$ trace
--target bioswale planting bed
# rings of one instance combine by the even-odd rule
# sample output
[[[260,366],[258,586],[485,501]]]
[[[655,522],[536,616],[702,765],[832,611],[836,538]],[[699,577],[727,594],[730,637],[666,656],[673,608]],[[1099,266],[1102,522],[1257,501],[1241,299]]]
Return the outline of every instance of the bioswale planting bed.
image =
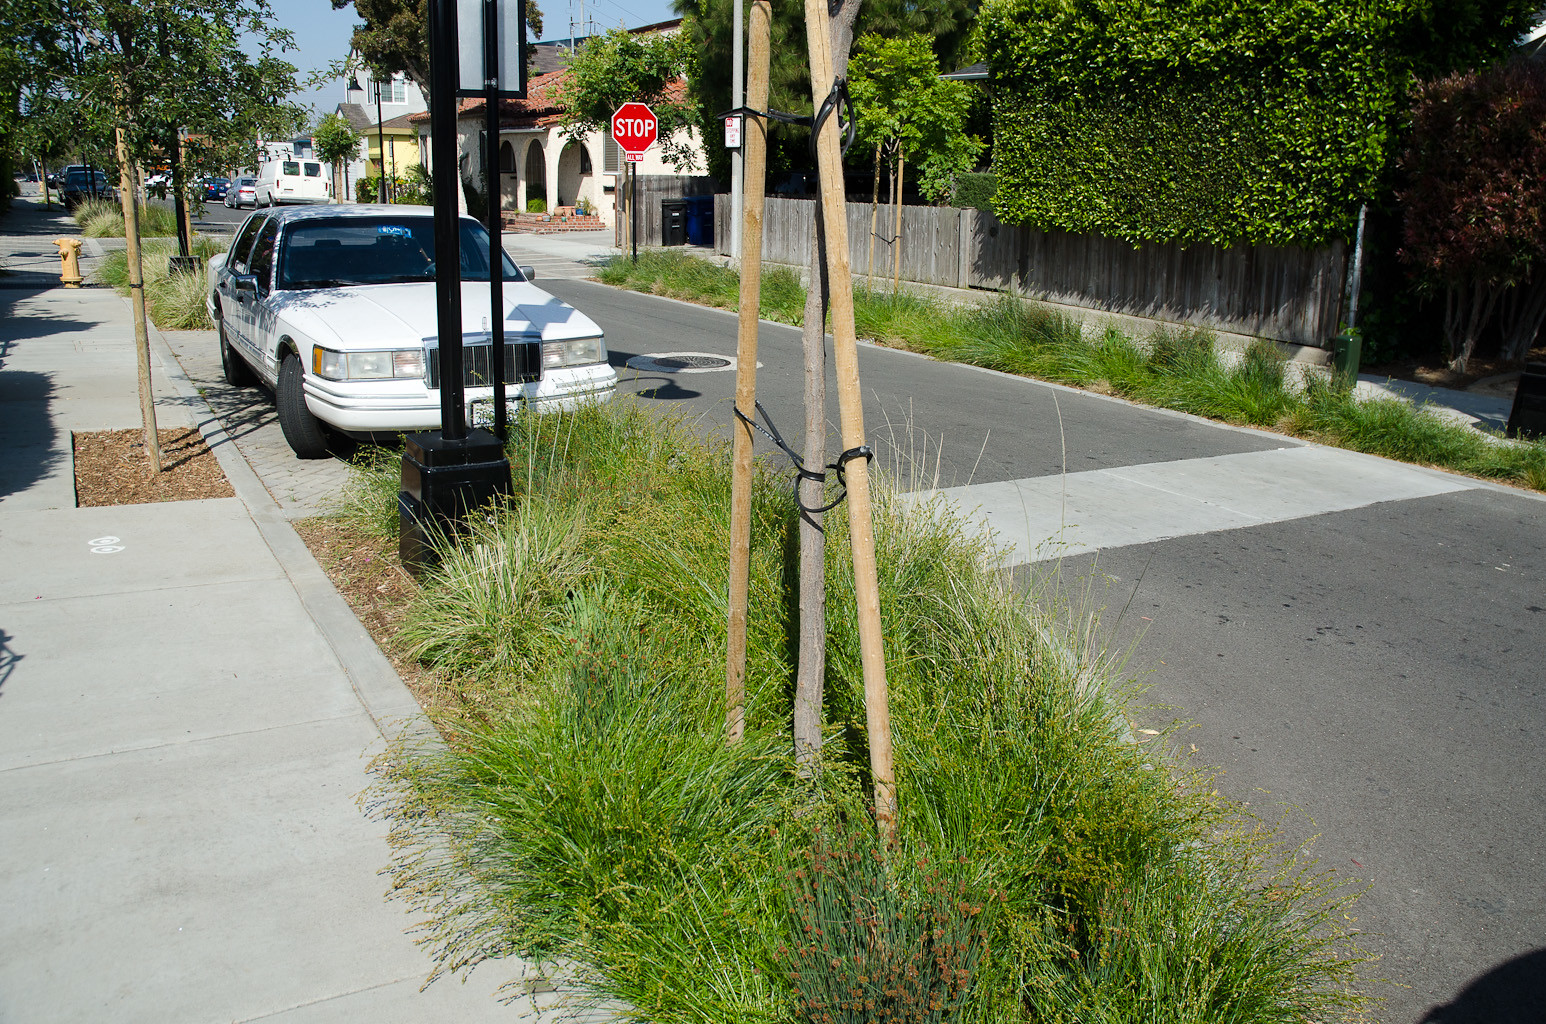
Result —
[[[851,575],[844,544],[829,545],[825,758],[813,779],[795,771],[789,725],[796,631],[795,511],[786,478],[762,475],[755,489],[746,740],[734,749],[723,741],[729,479],[727,447],[625,401],[517,423],[509,441],[517,492],[509,507],[484,516],[410,596],[388,644],[395,656],[427,665],[424,691],[443,741],[400,741],[381,761],[369,804],[393,829],[395,891],[423,909],[438,973],[513,952],[558,964],[596,998],[649,1021],[1322,1022],[1357,1010],[1350,983],[1358,955],[1342,927],[1347,896],[1310,866],[1282,856],[1267,831],[1220,802],[1209,780],[1171,757],[1164,740],[1133,735],[1117,664],[994,572],[990,550],[939,510],[907,511],[880,487],[876,531],[900,803],[899,842],[880,849],[866,807],[866,739]],[[396,540],[396,460],[363,462],[341,528],[390,552]],[[827,518],[831,536],[844,536],[841,507]]]

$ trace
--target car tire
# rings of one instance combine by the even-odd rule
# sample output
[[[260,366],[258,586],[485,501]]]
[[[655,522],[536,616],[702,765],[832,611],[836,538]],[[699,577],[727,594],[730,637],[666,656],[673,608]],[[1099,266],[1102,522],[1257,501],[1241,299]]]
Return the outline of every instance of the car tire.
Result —
[[[300,459],[317,459],[327,455],[327,438],[323,426],[310,412],[305,403],[303,384],[303,370],[299,357],[292,352],[284,357],[278,378],[276,401],[281,428],[286,440]]]
[[[232,350],[227,338],[223,319],[217,321],[217,329],[223,377],[228,385],[238,388],[250,387],[256,383],[256,378],[248,364],[236,353]]]

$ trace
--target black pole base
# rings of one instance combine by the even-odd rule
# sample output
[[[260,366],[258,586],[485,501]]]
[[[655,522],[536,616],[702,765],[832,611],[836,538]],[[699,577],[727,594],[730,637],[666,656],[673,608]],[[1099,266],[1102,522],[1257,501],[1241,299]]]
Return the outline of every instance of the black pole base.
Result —
[[[417,576],[439,564],[435,541],[463,532],[467,515],[511,495],[511,470],[500,441],[488,430],[475,427],[464,439],[446,440],[439,431],[409,435],[405,440],[401,468],[399,557],[405,567]]]

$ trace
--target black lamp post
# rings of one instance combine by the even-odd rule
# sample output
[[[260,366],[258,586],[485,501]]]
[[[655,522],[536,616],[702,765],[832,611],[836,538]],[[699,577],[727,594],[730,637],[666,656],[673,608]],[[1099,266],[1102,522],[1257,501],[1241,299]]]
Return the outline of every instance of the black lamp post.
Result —
[[[380,183],[378,201],[390,204],[392,200],[386,174],[386,154],[382,121],[381,96],[381,81],[375,80],[375,89],[378,136],[378,151],[380,162]]]
[[[460,225],[456,119],[457,95],[482,95],[491,106],[499,96],[523,96],[524,11],[517,0],[430,0],[431,146],[435,183],[434,210],[438,360],[442,429],[406,437],[401,469],[399,554],[405,566],[416,573],[430,568],[436,561],[435,540],[460,532],[469,513],[494,503],[510,493],[510,467],[500,438],[484,428],[467,429],[466,415],[460,273]],[[503,273],[503,250],[494,231],[490,247],[491,329],[501,342],[504,312],[500,289]],[[513,75],[499,63],[503,15],[518,24]],[[496,383],[497,422],[502,426],[504,366],[502,345],[492,350],[490,364]],[[458,35],[458,6],[466,6],[463,36]]]

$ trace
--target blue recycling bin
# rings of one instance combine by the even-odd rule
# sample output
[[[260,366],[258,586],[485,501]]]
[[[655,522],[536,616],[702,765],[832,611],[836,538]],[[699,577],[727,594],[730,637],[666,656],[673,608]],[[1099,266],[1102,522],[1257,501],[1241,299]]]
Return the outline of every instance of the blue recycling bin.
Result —
[[[688,243],[695,246],[711,247],[715,246],[714,219],[714,195],[699,195],[685,197],[686,211],[686,235]]]

